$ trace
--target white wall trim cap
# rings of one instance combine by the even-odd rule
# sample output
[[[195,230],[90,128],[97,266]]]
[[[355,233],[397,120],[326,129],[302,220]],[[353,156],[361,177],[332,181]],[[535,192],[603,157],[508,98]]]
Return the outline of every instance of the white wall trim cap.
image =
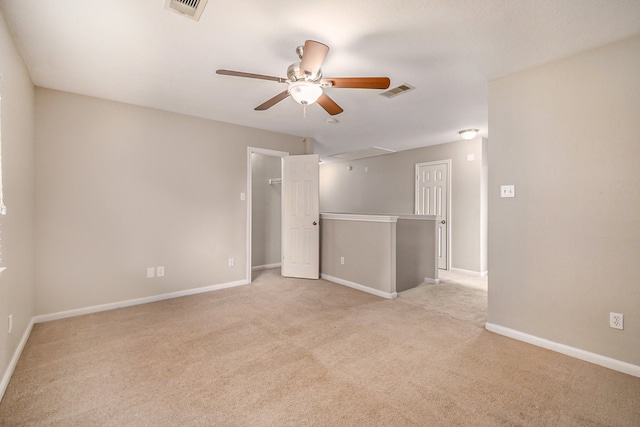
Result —
[[[360,284],[342,279],[331,276],[325,274],[321,274],[321,278],[335,283],[368,293],[387,299],[393,299],[397,298],[397,292],[390,293],[379,290]]]
[[[365,222],[374,222],[393,223],[397,222],[399,215],[383,215],[357,214],[335,213],[320,213],[320,219],[331,220],[356,221]]]
[[[584,350],[551,341],[513,329],[487,322],[484,327],[489,331],[521,341],[566,355],[572,357],[608,368],[620,372],[640,378],[640,366],[636,365]]]

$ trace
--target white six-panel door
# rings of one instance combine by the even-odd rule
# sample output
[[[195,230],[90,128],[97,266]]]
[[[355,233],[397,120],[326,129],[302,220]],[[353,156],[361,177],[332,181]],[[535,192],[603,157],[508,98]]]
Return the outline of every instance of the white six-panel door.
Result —
[[[315,279],[319,279],[319,155],[307,155],[285,156],[282,160],[282,261],[281,273],[283,276]]]
[[[437,237],[438,267],[441,269],[448,269],[448,211],[449,189],[449,162],[443,161],[442,163],[438,162],[420,163],[416,164],[416,180],[415,213],[419,215],[435,215],[437,219]]]

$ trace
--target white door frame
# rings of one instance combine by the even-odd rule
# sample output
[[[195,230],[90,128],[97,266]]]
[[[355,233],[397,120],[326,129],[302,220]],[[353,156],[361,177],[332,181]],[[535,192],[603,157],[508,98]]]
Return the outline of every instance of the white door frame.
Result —
[[[422,166],[431,166],[441,164],[447,164],[447,214],[446,221],[448,226],[446,235],[447,243],[447,257],[446,270],[450,270],[452,263],[452,241],[451,237],[452,227],[451,219],[452,213],[452,159],[447,159],[443,160],[416,163],[414,170],[414,183],[415,187],[414,196],[414,213],[417,214],[419,207],[419,189],[418,182],[419,168]]]
[[[247,251],[246,258],[247,262],[246,271],[246,280],[249,285],[252,281],[252,261],[251,257],[252,251],[252,153],[260,154],[282,158],[289,155],[291,153],[286,152],[260,148],[254,147],[247,147],[247,190],[246,195],[247,215],[247,245],[246,243]]]

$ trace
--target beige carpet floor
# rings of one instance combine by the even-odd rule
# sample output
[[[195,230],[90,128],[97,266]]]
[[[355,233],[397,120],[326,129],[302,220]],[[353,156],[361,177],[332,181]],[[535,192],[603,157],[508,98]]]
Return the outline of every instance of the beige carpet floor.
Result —
[[[452,280],[407,291],[395,300],[386,300],[322,280],[281,279],[275,270],[259,272],[252,285],[35,325],[0,407],[0,426],[451,426],[640,426],[640,379],[490,333],[483,328],[487,297],[481,286],[464,286]]]

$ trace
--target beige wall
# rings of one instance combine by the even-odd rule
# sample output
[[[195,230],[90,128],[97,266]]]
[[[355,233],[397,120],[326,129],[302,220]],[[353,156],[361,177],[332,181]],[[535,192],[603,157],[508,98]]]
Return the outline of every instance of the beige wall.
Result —
[[[302,154],[306,147],[297,137],[232,125],[67,93],[38,88],[36,92],[36,201],[38,208],[36,219],[37,242],[35,314],[45,314],[202,287],[246,280],[247,264],[247,202],[241,200],[240,194],[247,191],[247,147],[251,146]],[[146,267],[165,266],[165,278],[146,279]],[[229,257],[235,258],[235,267],[228,267]]]
[[[265,266],[281,263],[281,184],[269,184],[269,179],[281,178],[281,157],[266,155],[258,153],[252,153],[252,266]]]
[[[354,283],[383,292],[390,295],[396,292],[396,222],[388,222],[350,221],[329,219],[321,219],[321,234],[320,238],[321,254],[320,273],[326,275]],[[341,265],[341,257],[346,261]]]
[[[387,298],[394,298],[398,292],[413,288],[426,282],[434,283],[438,276],[436,249],[436,223],[434,217],[412,216],[399,217],[388,215],[356,215],[323,213],[321,217],[321,264],[320,269],[322,277]]]
[[[489,155],[489,263],[491,270],[489,285],[489,322],[551,341],[640,366],[640,192],[638,188],[640,181],[640,37],[628,40],[492,81],[489,88],[489,121],[491,132]],[[621,331],[609,328],[609,315],[611,311],[625,314],[625,330]],[[499,199],[500,184],[516,184],[516,198]]]
[[[483,263],[481,231],[482,165],[483,161],[482,138],[478,137],[471,141],[458,141],[349,162],[336,162],[322,164],[320,168],[320,207],[322,212],[414,214],[415,174],[415,163],[452,159],[452,203],[451,236],[452,252],[451,267],[479,273],[486,271],[486,262]],[[475,161],[467,161],[467,154],[473,154]],[[352,170],[347,170],[348,165],[352,166]]]
[[[437,256],[436,225],[436,220],[424,220],[399,218],[396,225],[396,291],[401,292],[415,287],[424,283],[434,283],[438,278]]]
[[[9,209],[7,215],[0,217],[2,244],[2,263],[9,268],[0,275],[0,377],[6,372],[12,358],[33,316],[34,269],[34,236],[33,232],[34,212],[33,188],[34,154],[34,88],[21,58],[16,50],[2,15],[0,15],[0,74],[2,161],[5,203]],[[7,325],[8,317],[13,314],[13,331],[9,335]],[[5,389],[0,386],[0,397]]]

